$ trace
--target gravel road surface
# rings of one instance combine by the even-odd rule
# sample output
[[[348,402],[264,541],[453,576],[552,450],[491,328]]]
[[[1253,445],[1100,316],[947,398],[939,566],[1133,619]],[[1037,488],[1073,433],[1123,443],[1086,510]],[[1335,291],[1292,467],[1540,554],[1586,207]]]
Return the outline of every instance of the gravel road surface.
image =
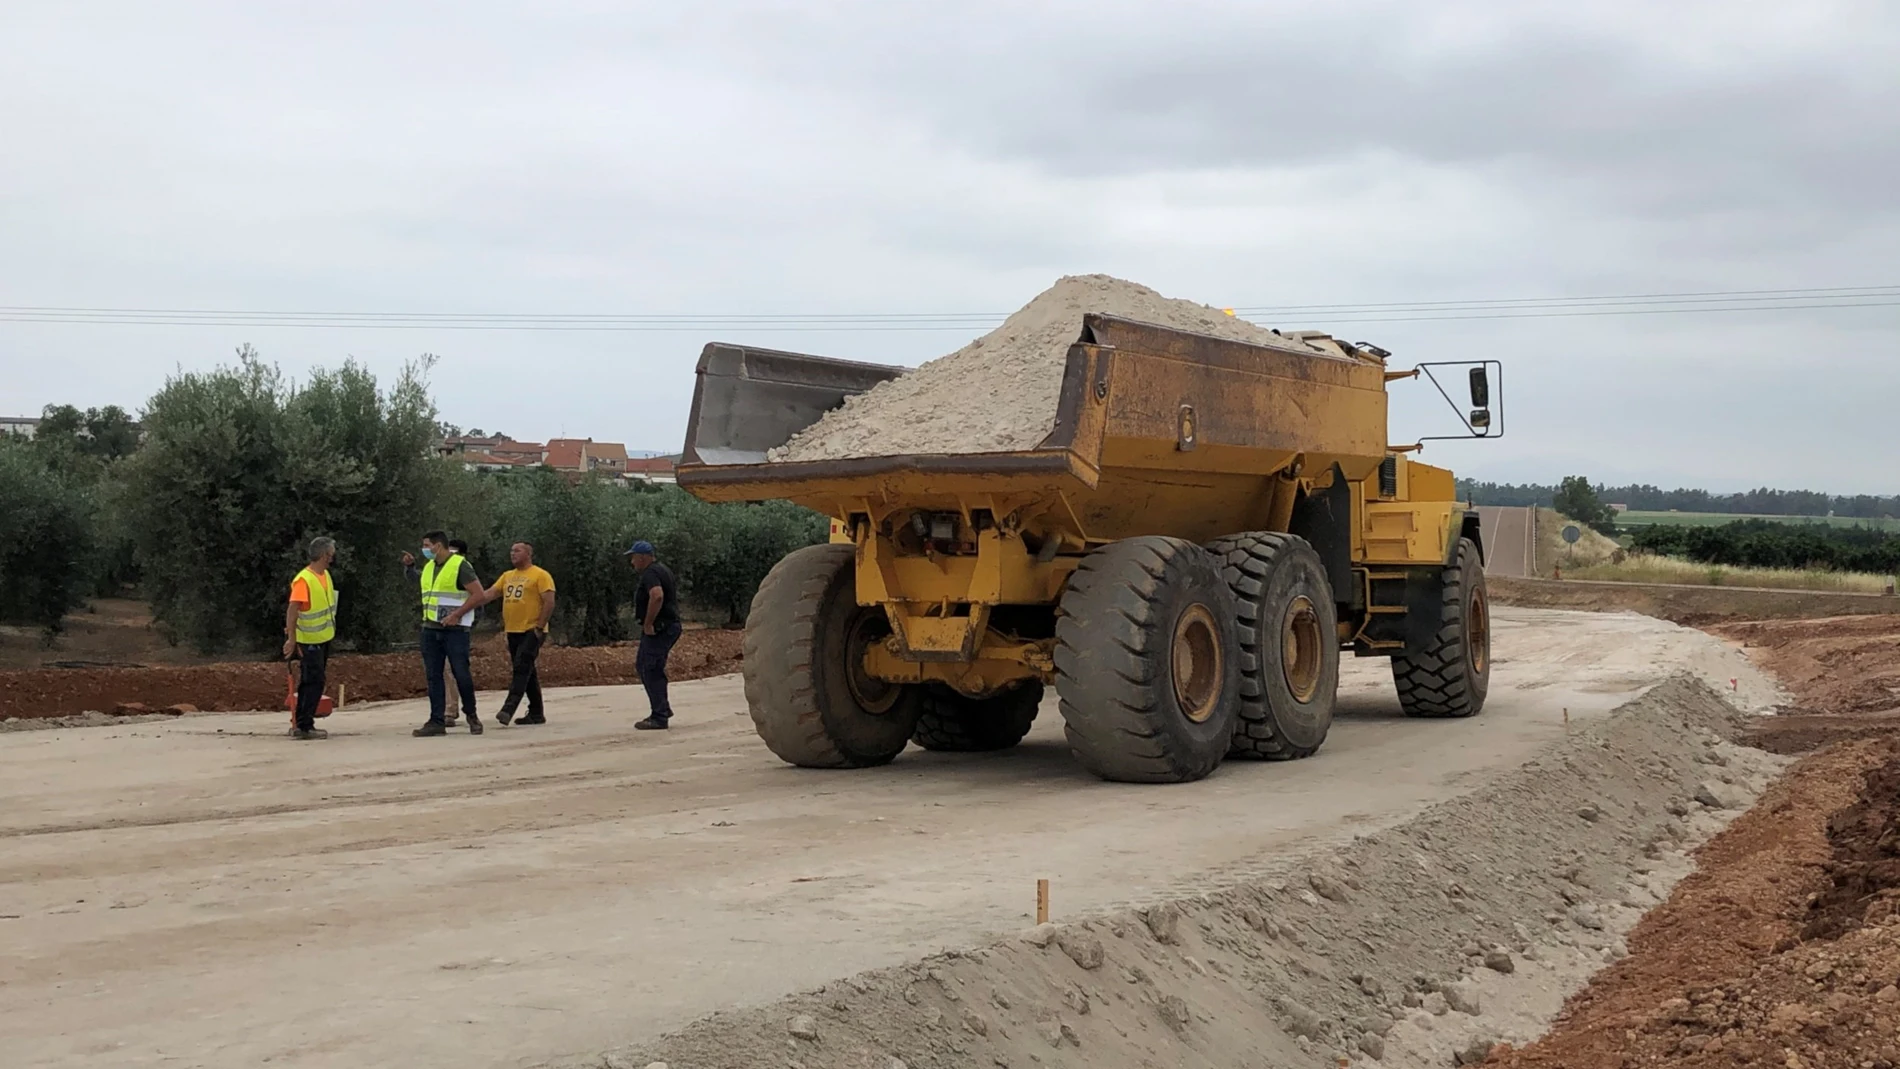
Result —
[[[1773,701],[1772,687],[1719,639],[1640,616],[1496,608],[1491,705],[1472,722],[1409,721],[1401,717],[1383,661],[1347,661],[1341,713],[1325,749],[1307,762],[1230,764],[1204,782],[1162,788],[1098,783],[1066,754],[1053,702],[1019,750],[991,756],[908,753],[888,768],[835,774],[782,766],[752,736],[736,675],[678,685],[675,730],[661,736],[630,730],[645,706],[636,687],[579,688],[550,692],[548,726],[412,739],[418,702],[355,708],[330,718],[327,743],[288,741],[282,713],[196,715],[160,722],[0,735],[0,1045],[9,1066],[516,1066],[639,1040],[717,1009],[757,1004],[832,978],[1018,930],[1029,923],[1037,877],[1050,878],[1058,920],[1190,886],[1284,852],[1310,849],[1393,824],[1520,766],[1573,725],[1594,719],[1668,674],[1690,669],[1753,708]]]

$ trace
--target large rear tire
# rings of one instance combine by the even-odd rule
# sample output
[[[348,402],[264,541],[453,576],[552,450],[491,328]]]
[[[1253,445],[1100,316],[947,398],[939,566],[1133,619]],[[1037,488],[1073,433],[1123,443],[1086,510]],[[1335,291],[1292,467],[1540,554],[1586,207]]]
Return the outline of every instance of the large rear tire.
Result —
[[[1112,543],[1087,555],[1071,577],[1060,604],[1055,655],[1056,683],[1068,741],[1079,764],[1102,779],[1126,782],[1184,782],[1204,778],[1220,764],[1232,741],[1239,685],[1236,626],[1232,598],[1211,554],[1190,542],[1170,537],[1138,537]]]
[[[1461,539],[1453,564],[1442,571],[1441,624],[1428,646],[1417,653],[1394,655],[1392,669],[1402,708],[1407,716],[1427,718],[1458,718],[1474,716],[1482,710],[1487,694],[1490,663],[1490,623],[1487,592],[1480,551],[1473,540]]]
[[[920,687],[885,683],[868,677],[863,670],[863,649],[891,633],[883,609],[856,604],[854,546],[827,544],[803,548],[786,556],[771,570],[752,601],[743,644],[743,680],[748,706],[759,736],[776,755],[790,764],[818,768],[865,767],[888,763],[904,749],[916,726],[922,699]]]
[[[1281,760],[1308,757],[1321,746],[1330,728],[1336,702],[1340,654],[1333,595],[1319,556],[1304,539],[1285,533],[1247,532],[1220,539],[1207,546],[1220,563],[1222,576],[1234,597],[1237,623],[1240,681],[1237,721],[1228,757]]]
[[[1044,695],[1044,684],[1030,679],[986,698],[970,698],[943,684],[926,684],[920,714],[911,740],[926,750],[948,752],[986,752],[1007,749],[1018,744],[1033,724]]]

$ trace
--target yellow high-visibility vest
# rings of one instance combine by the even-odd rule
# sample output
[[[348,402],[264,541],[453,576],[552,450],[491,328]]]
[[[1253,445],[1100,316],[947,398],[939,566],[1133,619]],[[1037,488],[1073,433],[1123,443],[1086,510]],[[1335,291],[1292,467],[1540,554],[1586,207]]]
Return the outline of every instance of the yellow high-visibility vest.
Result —
[[[425,622],[441,623],[452,611],[467,602],[467,592],[455,585],[456,578],[459,574],[462,558],[459,554],[451,554],[445,562],[429,561],[421,571],[422,616]],[[473,613],[465,615],[457,627],[473,628]]]
[[[308,606],[298,611],[296,625],[296,641],[301,644],[316,645],[331,641],[335,636],[335,617],[338,595],[328,570],[320,576],[305,567],[296,577],[304,581],[309,598]]]

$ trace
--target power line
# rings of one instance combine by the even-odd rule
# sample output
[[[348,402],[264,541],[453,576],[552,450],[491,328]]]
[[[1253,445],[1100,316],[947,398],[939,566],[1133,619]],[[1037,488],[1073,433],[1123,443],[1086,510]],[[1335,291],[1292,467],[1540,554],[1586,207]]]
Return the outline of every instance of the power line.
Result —
[[[1334,323],[1365,323],[1426,322],[1460,320],[1488,320],[1627,315],[1646,315],[1705,312],[1784,311],[1853,308],[1900,307],[1900,301],[1880,302],[1770,305],[1739,307],[1673,308],[1549,311],[1510,313],[1350,318],[1328,320]]]
[[[755,332],[963,331],[994,326],[1007,317],[1007,313],[746,313],[690,314],[367,312],[327,311],[310,312],[51,306],[0,306],[0,322],[104,325],[433,330]],[[1882,286],[1647,293],[1584,297],[1520,298],[1361,304],[1236,306],[1235,312],[1250,319],[1310,317],[1325,324],[1452,321],[1638,315],[1800,311],[1900,306],[1900,286]]]
[[[1463,307],[1515,305],[1561,305],[1573,303],[1625,302],[1644,303],[1666,302],[1695,304],[1722,301],[1752,301],[1801,298],[1820,298],[1900,295],[1900,286],[1880,286],[1755,290],[1711,291],[1615,295],[1588,297],[1525,298],[1400,303],[1379,305],[1304,305],[1249,307],[1243,310],[1280,312],[1317,311],[1413,310],[1447,306]]]

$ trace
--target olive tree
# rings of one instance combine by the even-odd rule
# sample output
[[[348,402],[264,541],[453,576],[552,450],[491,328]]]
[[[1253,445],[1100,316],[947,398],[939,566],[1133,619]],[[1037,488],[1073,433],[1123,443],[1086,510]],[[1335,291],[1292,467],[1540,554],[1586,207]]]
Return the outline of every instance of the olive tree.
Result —
[[[407,366],[387,390],[357,362],[315,372],[303,383],[293,383],[246,345],[232,367],[173,376],[145,408],[143,447],[124,463],[124,505],[132,521],[144,589],[158,623],[170,635],[206,651],[270,647],[280,635],[283,601],[311,537],[328,534],[338,543],[339,639],[362,650],[381,648],[413,626],[414,592],[396,570],[395,558],[419,531],[442,523],[441,502],[452,497],[462,470],[432,457],[437,415],[425,383],[431,357]]]

